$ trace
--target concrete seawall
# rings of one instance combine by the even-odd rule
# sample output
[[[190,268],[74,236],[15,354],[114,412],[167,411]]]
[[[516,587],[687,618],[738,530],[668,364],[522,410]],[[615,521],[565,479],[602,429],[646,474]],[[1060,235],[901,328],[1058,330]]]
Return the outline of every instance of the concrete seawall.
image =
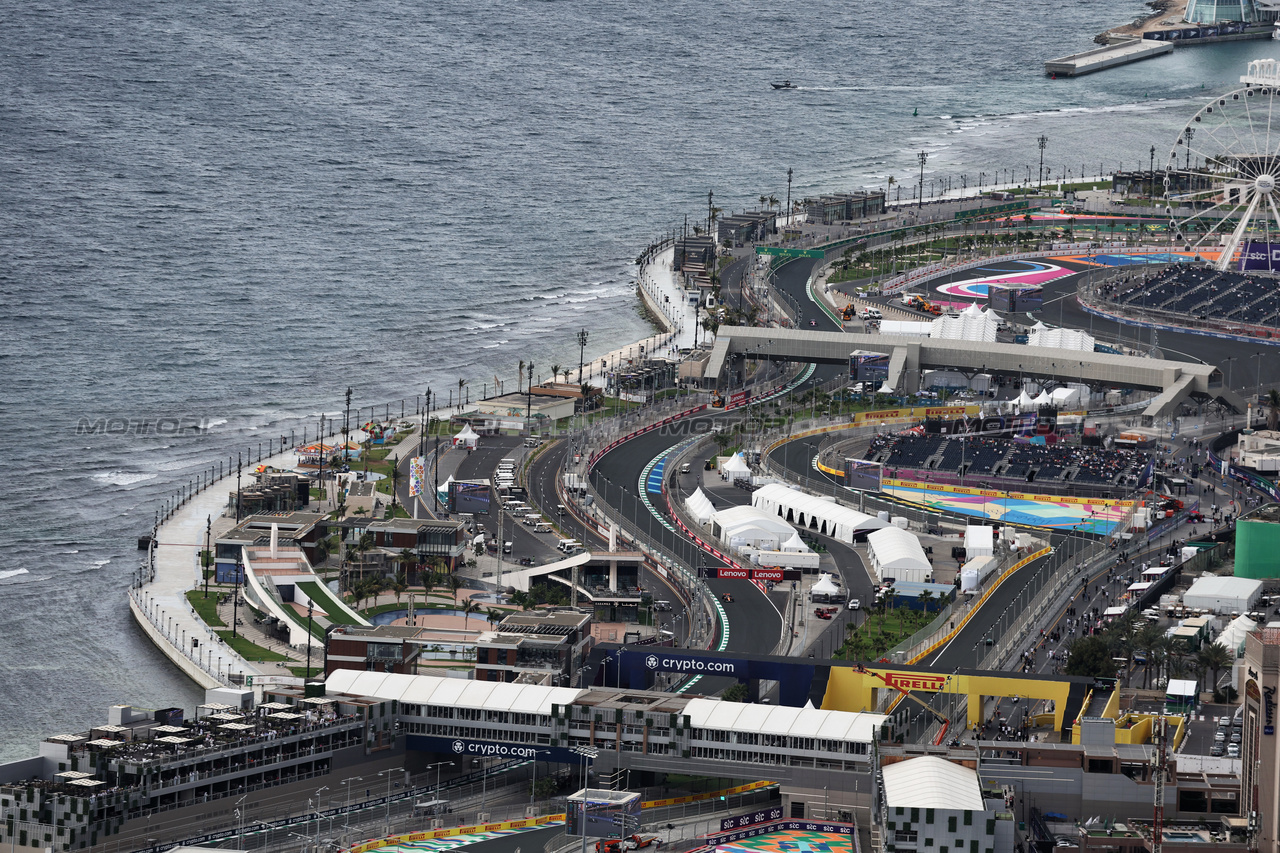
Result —
[[[130,610],[136,622],[157,648],[187,675],[193,682],[206,689],[225,686],[218,679],[210,675],[185,656],[164,636],[160,632],[141,610],[135,598],[131,595],[129,599]]]

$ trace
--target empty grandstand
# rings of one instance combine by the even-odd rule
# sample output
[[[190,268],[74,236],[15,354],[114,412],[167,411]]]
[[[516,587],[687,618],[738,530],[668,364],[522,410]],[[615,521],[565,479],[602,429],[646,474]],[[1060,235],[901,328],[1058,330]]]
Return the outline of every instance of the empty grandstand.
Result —
[[[876,436],[869,445],[864,458],[885,465],[887,477],[917,478],[946,483],[1009,485],[1008,481],[1032,483],[1056,493],[1130,491],[1141,484],[1149,462],[1149,454],[1136,450],[1081,446],[1062,443],[1050,444],[985,436],[950,437],[912,432]]]
[[[1256,327],[1259,331],[1274,330],[1280,325],[1280,278],[1254,272],[1218,271],[1206,266],[1169,265],[1157,271],[1120,276],[1099,288],[1096,295],[1120,306],[1165,317],[1171,324],[1182,325],[1187,321],[1215,321],[1226,324]]]

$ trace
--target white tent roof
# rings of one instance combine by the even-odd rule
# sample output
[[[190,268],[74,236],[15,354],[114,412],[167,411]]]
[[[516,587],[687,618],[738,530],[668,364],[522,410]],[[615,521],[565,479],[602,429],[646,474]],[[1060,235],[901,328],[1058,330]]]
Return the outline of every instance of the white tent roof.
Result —
[[[996,342],[997,326],[995,320],[988,317],[975,305],[972,304],[957,317],[942,316],[931,322],[930,338],[954,339],[981,342]]]
[[[914,321],[892,320],[881,320],[880,333],[886,335],[929,336],[933,325],[932,321]]]
[[[871,741],[886,717],[880,714],[727,702],[709,699],[691,699],[683,710],[690,717],[690,726],[694,728],[739,731],[750,731],[783,736],[789,735],[852,742]]]
[[[1032,400],[1032,404],[1037,406],[1049,404],[1053,403],[1053,398],[1048,393],[1043,390]]]
[[[1029,333],[1028,346],[1047,348],[1093,352],[1095,342],[1093,337],[1087,333],[1079,330],[1069,329],[1049,329],[1045,327],[1041,323],[1037,323]]]
[[[1015,405],[1023,407],[1034,405],[1034,401],[1027,393],[1024,388],[1017,398],[1013,401]]]
[[[779,537],[780,541],[786,541],[795,533],[795,529],[784,521],[775,516],[749,505],[739,505],[716,511],[713,516],[715,523],[725,530],[731,530],[745,526],[750,526],[769,531]]]
[[[967,557],[988,556],[992,554],[994,549],[994,528],[984,525],[969,525],[965,527],[964,542]]]
[[[888,522],[830,501],[776,483],[764,486],[752,493],[752,505],[769,514],[786,518],[789,511],[796,526],[816,529],[842,541],[852,542],[855,534],[888,526]]]
[[[346,694],[396,700],[402,703],[441,705],[546,715],[550,715],[554,704],[569,704],[586,691],[572,688],[562,688],[501,682],[486,682],[413,675],[344,670],[337,671],[326,680],[327,695]]]
[[[478,439],[479,435],[472,428],[470,424],[465,424],[461,431],[454,436],[454,440],[463,440]]]
[[[685,501],[686,510],[701,524],[705,524],[713,518],[716,511],[709,498],[702,492],[701,488],[697,488]]]
[[[788,552],[799,553],[807,553],[811,550],[799,535],[798,531],[793,531],[792,538],[780,544],[780,550]]]
[[[886,807],[929,808],[952,810],[981,811],[985,808],[976,771],[934,756],[923,756],[883,766],[882,774]]]
[[[820,594],[829,595],[838,594],[839,590],[832,581],[829,574],[823,573],[818,580],[812,587],[810,592],[814,594]]]
[[[725,461],[721,467],[722,472],[733,475],[739,474],[750,475],[750,468],[740,454],[734,454]]]
[[[1251,604],[1262,588],[1262,580],[1230,576],[1214,576],[1206,575],[1195,581],[1183,596],[1183,602],[1187,607],[1202,608],[1211,610],[1224,609],[1243,609]]]
[[[1215,641],[1229,650],[1234,656],[1239,657],[1242,652],[1246,637],[1258,628],[1258,624],[1244,614],[1232,620]]]
[[[930,572],[932,568],[916,536],[897,527],[889,526],[870,533],[867,538],[867,542],[874,555],[882,576],[887,574],[892,576],[895,570],[905,570]]]

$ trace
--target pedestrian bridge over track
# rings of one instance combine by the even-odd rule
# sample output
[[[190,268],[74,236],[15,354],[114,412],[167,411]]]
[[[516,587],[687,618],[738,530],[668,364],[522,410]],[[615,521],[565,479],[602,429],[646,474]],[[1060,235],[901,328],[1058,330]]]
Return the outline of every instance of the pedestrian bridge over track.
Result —
[[[721,326],[703,376],[718,381],[732,358],[848,365],[853,350],[890,355],[887,384],[901,394],[918,392],[922,370],[951,369],[969,375],[992,372],[1084,383],[1091,387],[1132,388],[1158,392],[1142,414],[1149,418],[1165,417],[1175,412],[1179,404],[1190,399],[1216,399],[1242,413],[1246,402],[1226,386],[1221,371],[1213,365],[1104,353],[1058,349],[1015,344],[858,333],[806,331],[769,328]]]

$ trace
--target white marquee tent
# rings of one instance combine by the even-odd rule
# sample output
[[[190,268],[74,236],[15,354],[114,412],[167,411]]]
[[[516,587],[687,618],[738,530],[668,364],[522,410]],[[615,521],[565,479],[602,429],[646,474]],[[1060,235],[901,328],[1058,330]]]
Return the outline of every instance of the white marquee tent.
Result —
[[[749,478],[751,474],[750,468],[740,454],[735,454],[723,462],[720,467],[720,472],[723,479],[728,479]]]
[[[789,524],[774,516],[751,506],[741,505],[717,511],[712,520],[712,532],[730,547],[737,550],[754,549],[777,551],[782,543],[790,540],[795,531]]]
[[[827,500],[776,483],[764,486],[752,494],[752,506],[802,528],[809,529],[851,544],[855,536],[886,527],[888,522]]]
[[[922,583],[932,574],[932,568],[916,536],[905,530],[890,526],[870,533],[867,538],[872,568],[880,582],[892,577],[895,581]]]
[[[475,448],[479,440],[479,434],[475,432],[469,424],[466,424],[460,432],[453,437],[453,445],[471,448]]]
[[[699,524],[707,524],[713,517],[716,511],[709,498],[699,488],[686,499],[685,504],[686,509]]]

